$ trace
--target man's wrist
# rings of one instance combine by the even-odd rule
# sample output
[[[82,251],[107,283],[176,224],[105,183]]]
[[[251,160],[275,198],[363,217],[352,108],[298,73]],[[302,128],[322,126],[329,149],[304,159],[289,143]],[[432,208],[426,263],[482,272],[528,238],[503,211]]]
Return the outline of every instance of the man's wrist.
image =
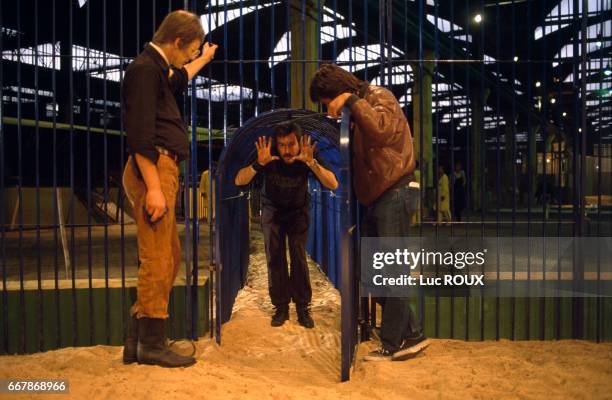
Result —
[[[348,108],[350,109],[353,104],[360,99],[357,95],[353,94],[351,94],[347,99],[344,104],[343,106]]]
[[[317,160],[313,158],[311,161],[309,161],[306,163],[308,167],[312,169],[313,168],[318,164]]]
[[[260,172],[264,167],[265,166],[261,164],[257,161],[255,161],[251,166],[255,171],[256,172]]]

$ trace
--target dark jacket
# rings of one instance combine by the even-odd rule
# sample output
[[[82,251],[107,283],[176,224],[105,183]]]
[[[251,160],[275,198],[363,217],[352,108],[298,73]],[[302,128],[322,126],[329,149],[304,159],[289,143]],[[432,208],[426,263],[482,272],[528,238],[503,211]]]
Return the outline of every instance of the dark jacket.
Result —
[[[387,89],[371,85],[364,85],[359,94],[358,98],[349,99],[346,104],[350,109],[354,124],[353,152],[353,165],[354,171],[353,184],[356,195],[359,201],[366,206],[371,204],[377,199],[389,188],[395,184],[403,177],[412,173],[415,168],[415,159],[413,149],[412,137],[409,125],[401,108],[395,96]]]

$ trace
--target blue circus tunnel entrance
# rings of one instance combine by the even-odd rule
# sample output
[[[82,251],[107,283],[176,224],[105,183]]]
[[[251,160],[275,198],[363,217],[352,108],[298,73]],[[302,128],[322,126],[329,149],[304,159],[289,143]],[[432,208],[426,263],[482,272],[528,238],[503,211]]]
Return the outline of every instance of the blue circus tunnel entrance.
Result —
[[[338,178],[339,186],[335,193],[323,188],[315,178],[309,178],[309,191],[311,195],[310,222],[307,249],[310,258],[318,264],[329,280],[340,292],[341,304],[341,380],[347,380],[357,344],[357,284],[354,264],[358,229],[354,229],[357,214],[350,183],[349,142],[349,116],[346,112],[340,125],[321,114],[305,110],[281,109],[262,114],[249,120],[235,133],[221,155],[215,175],[216,216],[215,221],[215,335],[217,342],[221,344],[223,324],[229,321],[238,292],[245,286],[249,267],[250,240],[250,209],[251,194],[257,192],[256,188],[238,187],[233,183],[238,170],[256,160],[255,141],[262,136],[270,136],[275,125],[289,121],[297,123],[317,144],[317,150]]]

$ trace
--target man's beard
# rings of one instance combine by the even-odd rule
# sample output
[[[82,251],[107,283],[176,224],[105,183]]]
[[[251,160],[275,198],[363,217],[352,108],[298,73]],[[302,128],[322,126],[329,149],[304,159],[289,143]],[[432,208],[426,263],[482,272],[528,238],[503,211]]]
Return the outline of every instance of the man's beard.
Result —
[[[284,162],[288,164],[292,164],[294,161],[294,156],[290,155],[284,155],[280,158],[282,158]]]

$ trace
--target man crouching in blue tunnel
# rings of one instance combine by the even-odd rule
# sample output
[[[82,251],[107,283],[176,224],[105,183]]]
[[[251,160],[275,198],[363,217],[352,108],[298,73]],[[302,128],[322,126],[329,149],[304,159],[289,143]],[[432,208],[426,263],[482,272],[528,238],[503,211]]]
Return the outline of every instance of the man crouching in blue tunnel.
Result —
[[[263,187],[261,195],[262,209],[262,226],[264,237],[268,271],[269,293],[275,311],[270,324],[275,327],[282,326],[289,318],[289,304],[292,299],[295,304],[299,323],[306,328],[314,328],[314,323],[310,310],[312,293],[306,255],[306,247],[309,225],[310,195],[308,191],[308,177],[311,172],[325,188],[335,190],[338,185],[336,176],[318,155],[316,146],[308,135],[303,134],[301,127],[295,123],[290,122],[275,126],[272,138],[260,137],[256,143],[257,159],[254,163],[241,169],[236,176],[235,181],[236,186],[248,185],[258,174],[263,178]],[[288,237],[291,266],[289,273],[286,255],[286,241]]]
[[[394,95],[388,90],[360,80],[349,72],[333,64],[323,64],[313,77],[310,87],[310,95],[313,102],[321,102],[327,107],[329,116],[338,117],[343,107],[349,108],[354,126],[354,133],[352,139],[353,187],[357,198],[365,207],[361,228],[361,237],[399,237],[408,236],[410,222],[417,207],[420,190],[414,175],[415,161],[410,127],[400,105]],[[387,297],[375,299],[382,307],[382,319],[380,337],[382,346],[365,357],[365,361],[401,361],[413,356],[427,346],[427,341],[422,331],[421,325],[409,305],[409,299],[405,297]]]

